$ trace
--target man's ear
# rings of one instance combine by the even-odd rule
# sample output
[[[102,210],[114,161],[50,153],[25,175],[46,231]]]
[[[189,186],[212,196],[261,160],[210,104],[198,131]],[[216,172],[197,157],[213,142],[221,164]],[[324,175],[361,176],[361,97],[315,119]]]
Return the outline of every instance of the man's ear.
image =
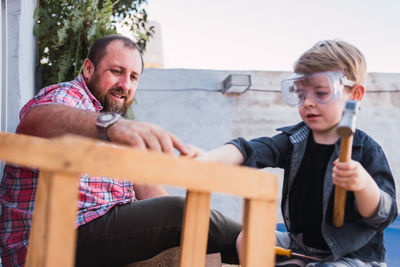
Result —
[[[91,78],[95,70],[94,65],[90,59],[86,58],[83,64],[83,77],[88,80]]]
[[[351,92],[352,96],[352,100],[356,100],[361,101],[365,93],[365,89],[363,85],[359,84],[357,84],[353,86]]]

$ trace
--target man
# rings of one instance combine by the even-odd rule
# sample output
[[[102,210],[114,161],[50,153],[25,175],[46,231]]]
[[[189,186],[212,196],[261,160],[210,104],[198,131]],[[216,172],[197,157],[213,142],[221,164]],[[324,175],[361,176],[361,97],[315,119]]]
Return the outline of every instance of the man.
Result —
[[[50,86],[43,89],[22,108],[20,115],[21,121],[17,129],[19,133],[49,138],[69,133],[108,140],[137,147],[171,154],[175,148],[185,156],[194,153],[174,135],[155,125],[147,123],[122,119],[120,115],[125,113],[133,101],[140,76],[143,70],[143,61],[137,46],[133,41],[120,35],[110,35],[97,40],[93,45],[86,60],[84,61],[82,74],[73,81]],[[83,175],[80,179],[77,224],[78,232],[76,266],[120,266],[131,262],[149,258],[165,249],[179,245],[184,202],[183,198],[170,196],[161,186],[150,186],[102,177]],[[24,265],[33,209],[38,174],[37,170],[20,168],[6,165],[0,189],[0,200],[2,211],[0,219],[1,247],[2,262],[4,266],[19,266]],[[228,263],[238,262],[234,244],[240,229],[239,225],[215,211],[211,211],[210,230],[208,248],[208,252],[221,252],[222,260]]]

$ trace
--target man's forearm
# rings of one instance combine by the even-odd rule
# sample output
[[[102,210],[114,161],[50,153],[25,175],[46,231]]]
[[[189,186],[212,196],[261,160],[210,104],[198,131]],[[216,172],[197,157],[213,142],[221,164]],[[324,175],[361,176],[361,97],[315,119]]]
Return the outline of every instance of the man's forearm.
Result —
[[[163,196],[168,196],[169,194],[162,186],[158,185],[154,185],[138,184],[134,183],[134,189],[136,194],[136,198],[139,200],[143,200],[145,199]]]
[[[60,136],[67,133],[81,135],[89,137],[97,138],[97,131],[95,125],[96,119],[98,115],[96,112],[86,111],[60,104],[46,104],[35,107],[27,113],[20,123],[17,129],[17,133],[27,134],[30,135],[48,138]]]
[[[19,133],[47,138],[56,137],[69,133],[94,138],[98,138],[96,126],[96,121],[99,114],[98,112],[87,111],[64,105],[58,104],[48,104],[35,107],[27,113],[20,123],[17,129],[17,133]],[[175,148],[185,156],[190,153],[184,144],[174,135],[154,124],[124,119],[122,118],[107,128],[106,133],[107,138],[112,142],[123,144],[139,148],[173,154]]]

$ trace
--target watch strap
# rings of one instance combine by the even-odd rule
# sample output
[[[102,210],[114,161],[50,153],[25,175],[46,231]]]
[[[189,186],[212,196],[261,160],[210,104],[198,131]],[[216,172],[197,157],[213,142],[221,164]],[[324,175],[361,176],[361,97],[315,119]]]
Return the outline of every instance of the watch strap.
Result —
[[[96,126],[98,134],[98,138],[102,140],[105,140],[110,141],[108,137],[107,136],[106,132],[109,127],[118,121],[121,117],[121,115],[117,113],[111,112],[102,112],[97,118],[96,122]]]

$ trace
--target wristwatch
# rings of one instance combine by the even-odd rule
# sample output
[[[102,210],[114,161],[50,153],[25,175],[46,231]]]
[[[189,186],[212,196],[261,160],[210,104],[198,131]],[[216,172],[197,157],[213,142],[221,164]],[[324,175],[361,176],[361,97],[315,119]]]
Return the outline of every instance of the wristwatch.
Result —
[[[116,122],[121,118],[121,115],[117,113],[111,112],[103,112],[97,117],[96,126],[98,134],[98,138],[102,140],[109,140],[106,134],[106,130],[112,125]]]

